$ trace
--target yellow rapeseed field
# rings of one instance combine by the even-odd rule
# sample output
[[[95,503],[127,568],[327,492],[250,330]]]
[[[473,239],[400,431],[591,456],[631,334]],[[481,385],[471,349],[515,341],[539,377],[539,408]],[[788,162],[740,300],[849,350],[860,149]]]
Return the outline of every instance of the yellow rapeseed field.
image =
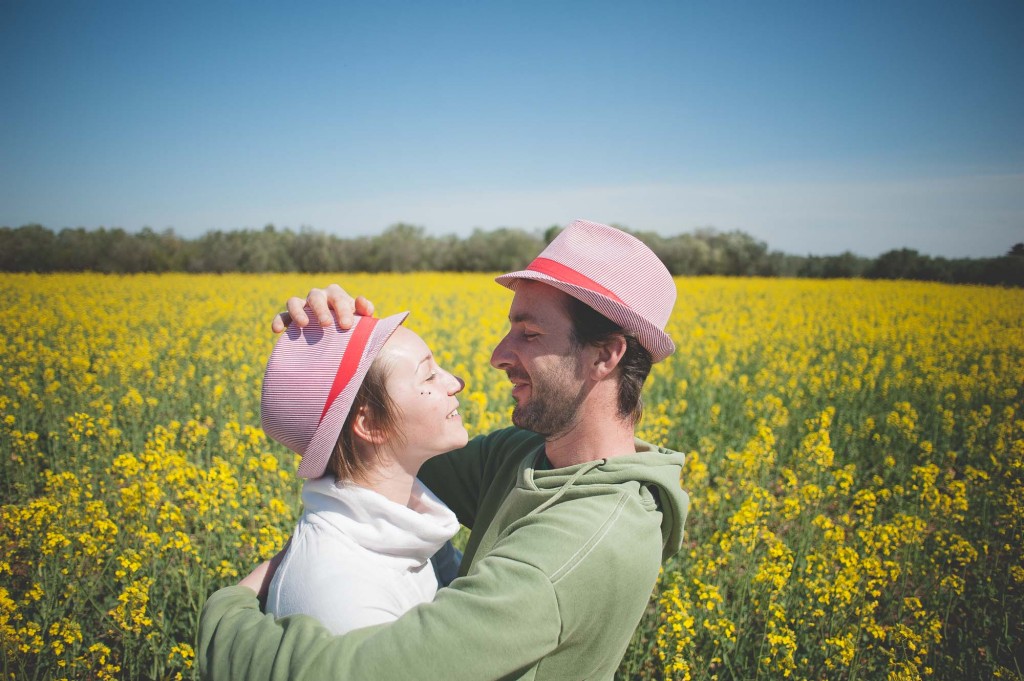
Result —
[[[670,329],[679,351],[652,372],[640,436],[688,454],[682,484],[693,500],[684,549],[666,568],[619,672],[623,679],[1024,679],[1024,291],[897,282],[778,280],[701,278],[677,280],[680,295]],[[408,325],[424,337],[446,367],[466,378],[463,418],[473,434],[508,424],[509,384],[487,362],[504,329],[510,294],[484,275],[201,276],[0,275],[4,307],[0,314],[0,647],[5,679],[196,679],[195,638],[198,614],[206,596],[281,547],[299,511],[295,456],[264,437],[257,417],[263,365],[274,342],[268,323],[287,297],[333,280],[376,301],[380,315],[412,309]]]

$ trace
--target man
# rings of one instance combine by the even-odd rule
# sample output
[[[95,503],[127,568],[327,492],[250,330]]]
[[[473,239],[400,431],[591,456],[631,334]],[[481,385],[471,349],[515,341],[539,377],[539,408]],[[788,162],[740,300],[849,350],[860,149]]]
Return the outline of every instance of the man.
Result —
[[[302,616],[277,620],[260,612],[254,589],[265,579],[263,570],[213,595],[205,606],[200,625],[200,666],[204,677],[222,679],[611,679],[650,597],[661,562],[678,551],[689,500],[678,484],[683,456],[634,439],[634,427],[640,415],[640,391],[652,364],[672,354],[675,345],[664,331],[675,300],[674,281],[657,257],[636,238],[605,225],[576,220],[525,269],[496,279],[516,292],[509,312],[510,330],[494,351],[490,362],[509,376],[514,402],[513,427],[473,439],[465,448],[434,458],[422,467],[420,477],[472,531],[458,577],[431,602],[414,608],[394,622],[331,638],[316,621]],[[332,324],[327,296],[344,326],[354,313],[372,314],[372,305],[333,287],[328,294],[314,290],[307,300],[319,319]],[[289,317],[308,322],[300,299],[291,300]],[[282,317],[273,326],[281,331],[289,319]]]

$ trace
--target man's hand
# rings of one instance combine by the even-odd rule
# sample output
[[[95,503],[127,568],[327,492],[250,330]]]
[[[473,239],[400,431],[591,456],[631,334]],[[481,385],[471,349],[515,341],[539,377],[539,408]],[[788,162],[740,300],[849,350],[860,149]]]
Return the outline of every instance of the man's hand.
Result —
[[[354,315],[372,316],[374,312],[374,304],[363,296],[354,298],[337,284],[331,284],[326,289],[312,288],[306,298],[292,297],[287,301],[287,312],[279,313],[272,322],[273,333],[282,333],[293,320],[299,327],[304,327],[311,323],[304,307],[308,305],[318,320],[321,326],[326,327],[334,323],[334,317],[331,313],[332,308],[337,316],[338,324],[341,329],[350,329],[354,321]]]

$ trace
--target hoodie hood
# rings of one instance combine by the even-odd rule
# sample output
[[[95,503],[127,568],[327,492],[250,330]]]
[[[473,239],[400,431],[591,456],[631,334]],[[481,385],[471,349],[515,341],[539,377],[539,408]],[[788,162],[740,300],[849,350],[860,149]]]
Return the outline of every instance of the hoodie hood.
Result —
[[[661,511],[662,561],[678,553],[682,543],[683,530],[689,507],[689,497],[680,484],[681,471],[685,458],[683,454],[635,439],[636,452],[551,470],[539,470],[534,467],[543,452],[542,446],[537,457],[527,457],[520,470],[520,485],[554,493],[532,512],[537,512],[550,505],[563,496],[585,493],[587,487],[607,485],[635,485],[645,505],[649,504],[651,511]]]

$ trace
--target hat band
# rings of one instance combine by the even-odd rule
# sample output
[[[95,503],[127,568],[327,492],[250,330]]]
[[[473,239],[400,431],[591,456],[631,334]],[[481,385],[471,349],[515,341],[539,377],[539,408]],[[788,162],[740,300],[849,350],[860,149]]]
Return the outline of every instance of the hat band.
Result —
[[[548,275],[560,281],[578,286],[612,299],[620,304],[627,305],[618,296],[595,281],[568,266],[548,258],[538,257],[528,265],[526,269]]]
[[[351,333],[351,335],[318,422],[318,427],[335,400],[350,382],[358,367],[371,333],[379,319],[371,317],[362,317]]]

